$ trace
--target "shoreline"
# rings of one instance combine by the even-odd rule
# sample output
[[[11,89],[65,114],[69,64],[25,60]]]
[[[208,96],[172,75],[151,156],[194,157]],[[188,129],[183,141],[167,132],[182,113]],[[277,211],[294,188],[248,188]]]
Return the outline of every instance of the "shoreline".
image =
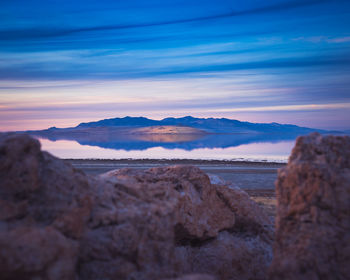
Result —
[[[101,164],[145,164],[168,165],[178,164],[201,165],[228,165],[232,166],[236,165],[257,166],[266,166],[280,168],[286,165],[288,162],[279,162],[263,160],[261,161],[239,160],[231,160],[209,159],[147,159],[149,158],[141,159],[106,159],[97,159],[99,158],[84,159],[62,158],[62,160],[77,164],[81,163],[85,163],[94,164],[92,163]]]
[[[116,160],[96,159],[64,159],[64,161],[71,163],[76,168],[81,170],[87,174],[95,176],[115,169],[128,168],[145,170],[154,167],[182,164],[189,165],[193,165],[199,168],[207,174],[215,175],[229,182],[245,191],[257,203],[266,210],[272,221],[274,221],[276,209],[276,198],[274,182],[277,178],[277,170],[285,166],[285,163],[265,162],[238,161],[214,160],[172,159],[174,160],[160,159],[120,159]]]
[[[69,162],[74,167],[81,170],[87,174],[95,176],[117,169],[128,168],[144,170],[156,167],[172,165],[192,165],[197,167],[207,174],[218,176],[225,181],[245,190],[249,190],[259,196],[263,195],[270,196],[274,193],[274,183],[277,178],[277,170],[287,165],[283,163],[265,162],[235,161],[209,160],[182,160],[178,159],[170,160],[136,159],[104,160],[106,159],[64,159],[65,162]]]

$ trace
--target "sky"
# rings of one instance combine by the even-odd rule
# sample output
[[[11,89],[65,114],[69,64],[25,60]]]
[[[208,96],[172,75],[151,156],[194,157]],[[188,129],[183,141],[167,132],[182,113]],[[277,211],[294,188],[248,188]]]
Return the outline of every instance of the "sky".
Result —
[[[43,129],[53,126],[68,127],[84,122],[108,118],[130,116],[143,116],[156,119],[172,116],[221,117],[253,122],[274,122],[295,124],[309,127],[341,130],[350,128],[350,0],[247,0],[243,1],[225,0],[113,0],[85,1],[47,0],[0,0],[0,131]]]

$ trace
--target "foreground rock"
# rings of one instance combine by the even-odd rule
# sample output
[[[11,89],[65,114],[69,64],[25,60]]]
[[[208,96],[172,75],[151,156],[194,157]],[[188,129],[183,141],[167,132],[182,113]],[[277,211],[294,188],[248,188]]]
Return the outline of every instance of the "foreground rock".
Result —
[[[120,185],[129,186],[133,193],[150,198],[160,198],[174,202],[172,213],[174,214],[174,236],[175,240],[174,261],[175,270],[185,273],[199,272],[213,274],[222,279],[265,279],[266,271],[272,257],[271,244],[273,233],[270,219],[260,207],[244,192],[238,189],[232,189],[222,185],[211,185],[208,177],[197,168],[188,166],[172,166],[156,168],[145,171],[126,169],[114,171],[102,175],[103,179]]]
[[[0,271],[1,279],[48,279],[74,279],[76,273],[75,268],[77,264],[79,251],[79,240],[87,227],[87,222],[90,217],[92,203],[90,192],[91,188],[88,178],[82,173],[61,162],[47,153],[41,152],[39,142],[27,136],[2,136],[0,142]]]
[[[213,279],[266,279],[266,269],[271,261],[271,244],[273,233],[268,216],[243,191],[223,185],[212,185],[205,174],[195,167],[178,166],[155,168],[145,171],[123,170],[111,172],[97,178],[89,177],[60,160],[40,150],[39,142],[25,135],[2,135],[0,139],[0,271],[1,279],[175,279]]]
[[[278,206],[276,226],[276,239],[274,247],[274,257],[271,269],[271,279],[350,279],[350,148],[350,137],[336,137],[332,136],[324,137],[317,134],[298,138],[287,166],[279,171],[276,187]]]

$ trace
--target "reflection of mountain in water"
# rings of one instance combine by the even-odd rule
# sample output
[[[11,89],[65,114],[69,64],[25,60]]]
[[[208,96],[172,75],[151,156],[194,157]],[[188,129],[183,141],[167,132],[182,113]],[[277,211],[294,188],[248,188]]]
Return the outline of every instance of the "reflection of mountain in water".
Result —
[[[162,142],[144,141],[136,139],[115,139],[111,142],[89,141],[76,141],[83,145],[98,146],[98,147],[115,149],[117,150],[122,149],[127,151],[134,150],[143,150],[155,147],[162,147],[168,149],[175,149],[192,150],[202,148],[225,148],[239,146],[245,144],[260,142],[279,142],[285,140],[293,140],[297,137],[294,135],[278,135],[256,134],[210,134],[198,138],[197,136],[188,141],[174,142]]]
[[[75,127],[58,129],[59,128],[52,128],[45,130],[27,132],[33,135],[51,140],[73,140],[83,145],[96,146],[104,148],[131,150],[143,150],[154,147],[163,147],[169,149],[173,149],[178,148],[186,150],[191,150],[201,148],[223,148],[239,146],[239,145],[260,142],[278,142],[284,140],[293,140],[299,135],[307,134],[314,131],[325,132],[325,131],[318,130],[292,125],[273,123],[268,124],[258,123],[241,122],[237,120],[208,118],[208,119],[189,117],[180,118],[168,118],[158,121],[141,117],[137,118],[130,117],[109,119],[87,123],[82,123]]]
[[[143,150],[155,147],[162,147],[168,149],[178,149],[191,150],[201,148],[224,148],[233,147],[245,144],[260,142],[268,142],[272,143],[289,140],[293,140],[298,136],[295,134],[275,134],[253,133],[209,134],[176,134],[172,135],[160,134],[120,134],[119,131],[108,130],[103,133],[85,133],[61,134],[34,133],[41,138],[46,138],[52,141],[61,140],[72,140],[77,142],[82,145],[97,146],[103,148],[107,148],[119,150],[121,149],[126,151],[135,150]]]
[[[163,143],[177,143],[190,142],[199,139],[203,137],[203,135],[199,134],[147,134],[143,135],[142,134],[138,135],[134,135],[132,139],[137,140],[144,142]]]

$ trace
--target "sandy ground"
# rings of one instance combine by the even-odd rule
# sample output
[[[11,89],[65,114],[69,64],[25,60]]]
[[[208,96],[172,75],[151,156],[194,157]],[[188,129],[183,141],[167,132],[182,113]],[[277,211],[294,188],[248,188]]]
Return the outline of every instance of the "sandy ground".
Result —
[[[274,183],[277,177],[277,170],[286,165],[282,163],[258,162],[246,162],[210,160],[154,160],[150,159],[140,160],[93,160],[65,159],[69,162],[76,168],[83,170],[86,174],[96,175],[104,173],[114,169],[129,168],[146,169],[158,166],[181,164],[195,165],[207,173],[217,175],[226,181],[230,181],[235,185],[243,189],[259,204],[267,211],[273,219],[275,215],[276,203],[274,188]]]

